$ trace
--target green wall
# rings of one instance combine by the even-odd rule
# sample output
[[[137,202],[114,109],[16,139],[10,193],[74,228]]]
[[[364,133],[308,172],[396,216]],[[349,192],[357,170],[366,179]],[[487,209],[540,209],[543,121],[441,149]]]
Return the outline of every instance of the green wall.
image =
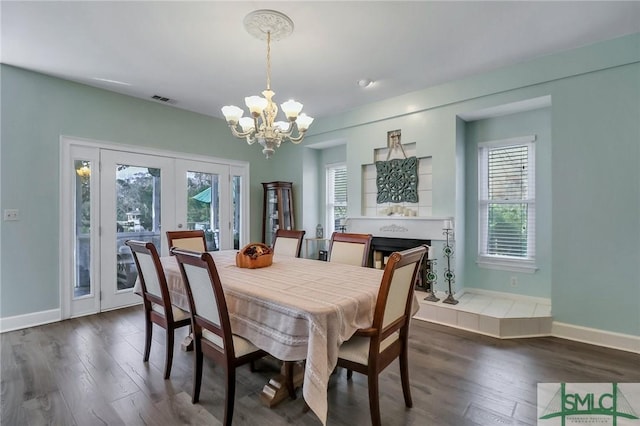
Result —
[[[0,195],[2,209],[19,208],[21,220],[14,222],[0,222],[0,318],[59,308],[59,179],[60,136],[65,135],[113,143],[141,146],[250,162],[251,188],[251,240],[258,241],[261,237],[262,187],[259,182],[286,179],[291,176],[273,162],[265,160],[260,148],[232,137],[224,121],[171,107],[118,94],[4,65],[0,69],[1,110]],[[36,262],[26,261],[36,253],[40,256]]]
[[[582,75],[556,85],[553,96],[552,133],[552,173],[553,177],[552,212],[552,285],[553,315],[557,321],[640,335],[640,65],[636,63],[602,72]],[[640,56],[640,44],[636,38],[635,49]],[[593,249],[593,257],[587,254]]]
[[[402,128],[403,143],[416,142],[417,156],[433,156],[433,216],[456,216],[456,248],[461,251],[456,265],[457,287],[490,287],[490,280],[471,267],[474,237],[463,217],[473,212],[467,192],[474,184],[473,173],[467,172],[469,124],[459,118],[471,112],[550,95],[550,152],[548,216],[550,266],[531,276],[528,288],[549,289],[554,319],[563,323],[640,336],[640,124],[640,33],[418,91],[336,115],[316,119],[303,145],[284,145],[266,162],[259,149],[231,137],[223,121],[10,67],[1,66],[1,208],[20,208],[22,220],[0,223],[1,270],[0,275],[0,316],[4,317],[58,308],[59,138],[61,134],[118,143],[249,161],[251,165],[251,239],[260,239],[262,190],[260,182],[285,179],[294,182],[296,222],[312,233],[320,215],[320,169],[324,167],[321,153],[304,145],[344,139],[349,183],[349,215],[362,215],[361,166],[373,162],[373,150],[386,145],[386,131]],[[41,261],[25,269],[23,258],[28,249],[43,252]]]
[[[475,265],[476,229],[474,204],[469,202],[477,182],[470,164],[474,161],[468,133],[488,131],[489,124],[497,124],[496,134],[506,132],[512,125],[523,129],[538,121],[535,132],[544,136],[544,151],[538,178],[546,187],[539,188],[542,213],[539,222],[540,271],[526,277],[519,273],[520,293],[551,298],[554,320],[563,323],[640,336],[640,159],[640,33],[569,51],[419,91],[318,120],[307,143],[344,139],[347,143],[349,215],[361,215],[361,166],[371,162],[374,149],[384,146],[387,131],[401,128],[403,142],[417,142],[417,156],[433,156],[433,216],[451,215],[456,217],[456,245],[460,256],[455,267],[457,277],[456,288],[468,286],[505,291],[504,284],[510,273],[479,270]],[[474,125],[460,119],[471,113],[544,96],[550,96],[552,105],[544,110]]]

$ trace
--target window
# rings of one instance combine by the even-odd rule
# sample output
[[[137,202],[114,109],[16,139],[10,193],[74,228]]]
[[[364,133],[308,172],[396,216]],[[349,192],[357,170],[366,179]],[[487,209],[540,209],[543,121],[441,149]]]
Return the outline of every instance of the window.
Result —
[[[526,272],[535,272],[535,159],[534,146],[535,136],[526,136],[511,139],[488,142],[479,144],[478,159],[478,179],[479,237],[478,264],[485,267]]]
[[[325,235],[330,236],[335,230],[340,230],[341,220],[346,219],[347,201],[347,184],[346,165],[341,164],[327,166],[326,177],[326,191],[327,199],[326,206],[327,222],[327,227]]]

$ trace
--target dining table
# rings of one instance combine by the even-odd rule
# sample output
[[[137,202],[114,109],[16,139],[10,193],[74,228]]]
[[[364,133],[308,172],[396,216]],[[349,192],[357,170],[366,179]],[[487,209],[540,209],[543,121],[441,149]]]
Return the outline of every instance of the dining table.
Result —
[[[228,309],[233,333],[250,341],[256,346],[282,361],[304,361],[304,375],[302,391],[305,402],[325,425],[328,409],[327,389],[330,376],[336,366],[339,346],[359,329],[371,327],[375,305],[383,270],[308,259],[274,255],[272,264],[268,267],[252,269],[237,267],[235,262],[236,250],[224,250],[211,252],[221,281]],[[181,274],[175,256],[166,256],[161,259],[173,305],[189,311],[189,305]],[[139,282],[136,286],[139,293]]]

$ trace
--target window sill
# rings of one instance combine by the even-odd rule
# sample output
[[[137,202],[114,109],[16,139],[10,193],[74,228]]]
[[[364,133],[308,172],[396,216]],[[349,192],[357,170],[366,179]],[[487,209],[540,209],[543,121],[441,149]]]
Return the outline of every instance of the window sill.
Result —
[[[535,260],[527,260],[513,259],[501,257],[479,256],[476,261],[477,265],[481,268],[500,270],[515,272],[531,273],[535,273],[538,269],[535,263]]]

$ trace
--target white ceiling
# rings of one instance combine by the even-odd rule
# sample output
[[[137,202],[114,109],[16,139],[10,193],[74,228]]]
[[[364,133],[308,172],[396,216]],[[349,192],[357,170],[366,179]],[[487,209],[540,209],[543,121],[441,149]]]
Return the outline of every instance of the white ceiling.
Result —
[[[361,105],[549,54],[640,31],[640,2],[591,1],[587,2],[492,2],[306,1],[287,2],[221,1],[198,2],[184,1],[162,2],[15,2],[3,0],[1,4],[1,62],[143,99],[156,95],[172,98],[173,106],[221,118],[220,108],[228,103],[244,107],[244,97],[260,93],[266,86],[266,42],[251,37],[241,24],[246,14],[257,9],[273,9],[285,13],[294,21],[295,29],[290,37],[272,44],[272,85],[277,103],[292,98],[304,103],[307,114],[319,117],[355,108]],[[371,78],[377,83],[363,90],[355,83],[361,78]]]

